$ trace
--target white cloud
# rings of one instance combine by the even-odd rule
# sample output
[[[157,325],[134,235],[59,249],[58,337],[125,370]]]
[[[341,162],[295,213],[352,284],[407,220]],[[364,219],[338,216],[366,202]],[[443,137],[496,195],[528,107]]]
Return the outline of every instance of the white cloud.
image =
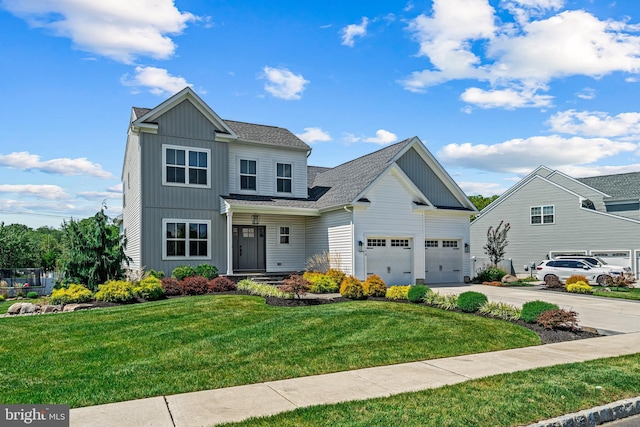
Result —
[[[474,104],[482,108],[494,108],[499,107],[509,109],[528,107],[545,107],[551,105],[553,97],[548,95],[540,95],[531,90],[526,89],[519,92],[513,89],[493,90],[486,91],[475,87],[465,89],[461,96],[462,100],[470,104]]]
[[[60,158],[43,161],[40,160],[40,156],[26,152],[14,152],[6,155],[0,155],[0,166],[4,166],[21,170],[38,170],[47,173],[66,175],[84,175],[93,176],[101,178],[115,178],[110,172],[103,170],[101,165],[96,163],[91,162],[86,158]]]
[[[315,142],[326,142],[332,140],[331,136],[320,128],[318,127],[308,127],[303,129],[306,131],[304,133],[296,134],[296,136],[305,142],[311,144]]]
[[[576,96],[582,99],[589,100],[593,99],[596,97],[596,93],[595,89],[587,87],[586,87],[579,91],[576,95]]]
[[[597,165],[581,166],[568,165],[560,167],[558,170],[572,177],[588,177],[636,172],[640,172],[640,164],[628,164],[630,165],[608,166],[599,166]]]
[[[533,17],[542,16],[547,10],[557,10],[563,7],[565,2],[564,0],[503,0],[501,5],[512,14],[520,24],[526,23],[528,21]]]
[[[107,191],[112,192],[118,193],[122,193],[123,191],[123,183],[121,182],[117,184],[109,187],[108,186]]]
[[[363,138],[362,141],[369,143],[372,143],[380,145],[386,145],[397,141],[397,135],[389,131],[382,129],[376,131],[376,136],[374,137]]]
[[[356,134],[346,132],[344,133],[343,134],[342,141],[347,144],[351,144],[356,143],[362,140],[362,138],[355,135]]]
[[[536,136],[524,139],[514,139],[497,144],[491,145],[480,144],[474,145],[470,143],[446,145],[438,152],[438,156],[449,166],[454,166],[499,172],[506,172],[522,174],[527,174],[534,168],[542,164],[554,168],[573,165],[587,165],[608,157],[623,153],[629,153],[637,150],[637,145],[629,142],[618,142],[603,138],[588,138],[576,137],[566,138],[556,135]]]
[[[551,128],[554,132],[587,136],[608,137],[636,136],[640,135],[640,113],[636,112],[621,113],[615,116],[611,116],[603,112],[599,112],[569,110],[555,113],[548,121]]]
[[[269,81],[265,84],[265,90],[275,97],[278,98],[288,100],[299,100],[301,95],[309,81],[305,80],[301,74],[297,75],[285,68],[274,68],[266,66],[263,69],[263,77]]]
[[[12,13],[26,20],[32,27],[43,28],[50,31],[57,36],[70,38],[78,49],[108,57],[120,62],[131,63],[136,57],[147,56],[158,59],[165,59],[171,57],[177,47],[169,35],[180,35],[188,23],[202,19],[188,12],[182,12],[177,9],[173,0],[115,0],[103,1],[81,0],[42,0],[38,1],[4,0],[2,6]]]
[[[502,185],[498,183],[492,183],[471,181],[461,181],[457,183],[466,195],[499,195],[506,191],[507,187]]]
[[[97,200],[108,199],[121,199],[123,194],[107,191],[86,191],[84,192],[77,192],[78,196],[88,200],[92,200],[99,199]]]
[[[0,193],[8,193],[47,199],[56,200],[66,199],[69,197],[62,188],[56,185],[45,185],[23,184],[0,184]]]
[[[342,36],[342,44],[353,48],[355,41],[355,37],[363,37],[367,32],[367,26],[369,21],[367,17],[363,17],[361,24],[352,24],[348,25],[341,30]]]
[[[182,77],[171,76],[166,69],[158,68],[149,66],[145,67],[137,66],[135,69],[135,76],[130,80],[127,74],[121,78],[122,84],[136,88],[141,87],[146,87],[153,94],[160,96],[172,95],[187,87],[192,87],[193,85],[189,83]]]
[[[201,19],[188,12],[180,12],[174,4],[173,0],[120,0],[98,1],[54,0],[27,1],[21,0],[3,0],[2,6],[14,14],[24,19],[33,27],[47,29],[57,36],[70,38],[77,48],[113,59],[120,62],[131,63],[136,57],[147,56],[158,59],[165,59],[173,55],[176,45],[168,35],[180,35],[188,23]]]

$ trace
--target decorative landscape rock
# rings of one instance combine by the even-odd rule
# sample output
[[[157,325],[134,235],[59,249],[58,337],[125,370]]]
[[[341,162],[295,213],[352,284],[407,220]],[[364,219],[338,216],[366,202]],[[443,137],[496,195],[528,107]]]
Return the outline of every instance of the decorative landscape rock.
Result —
[[[28,314],[32,314],[39,313],[40,311],[40,306],[30,303],[22,303],[21,306],[19,313],[21,315]]]
[[[11,305],[7,311],[8,314],[12,315],[16,315],[20,314],[20,313],[23,303],[15,303]]]
[[[520,280],[515,276],[507,274],[500,280],[504,283],[512,283],[517,282]]]
[[[86,309],[90,309],[95,307],[95,305],[86,303],[80,303],[76,304],[68,304],[64,306],[63,312],[72,312]]]
[[[52,313],[61,312],[62,310],[62,305],[44,305],[42,306],[41,307],[41,313]]]

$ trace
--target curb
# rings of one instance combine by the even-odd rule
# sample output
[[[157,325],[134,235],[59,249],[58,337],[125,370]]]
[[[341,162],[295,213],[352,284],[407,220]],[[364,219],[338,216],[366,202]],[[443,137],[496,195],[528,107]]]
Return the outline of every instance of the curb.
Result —
[[[620,400],[606,405],[599,406],[574,413],[543,421],[528,425],[525,427],[591,427],[600,425],[617,420],[640,414],[640,397]]]

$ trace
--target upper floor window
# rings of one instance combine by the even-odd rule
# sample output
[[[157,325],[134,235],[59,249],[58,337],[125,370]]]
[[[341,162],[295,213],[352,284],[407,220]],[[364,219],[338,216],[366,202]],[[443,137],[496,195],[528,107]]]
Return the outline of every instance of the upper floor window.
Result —
[[[164,145],[163,160],[164,165],[163,176],[163,185],[170,185],[199,186],[205,187],[209,187],[209,162],[210,150],[204,149],[193,149],[184,147],[170,146]]]
[[[531,224],[551,224],[555,223],[555,214],[553,205],[546,205],[544,206],[536,206],[530,208],[531,220]]]
[[[277,163],[277,192],[292,193],[292,164]]]
[[[202,258],[209,258],[209,221],[163,220],[164,230],[164,249],[163,258],[189,257]]]
[[[240,190],[256,190],[256,183],[257,179],[256,174],[257,169],[255,160],[246,160],[242,159],[240,162]]]

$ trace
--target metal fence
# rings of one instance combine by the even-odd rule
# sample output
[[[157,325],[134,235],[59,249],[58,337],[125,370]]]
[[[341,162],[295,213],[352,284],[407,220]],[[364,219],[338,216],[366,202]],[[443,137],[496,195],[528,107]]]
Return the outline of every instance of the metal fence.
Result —
[[[25,296],[30,292],[36,292],[40,295],[44,295],[48,293],[47,285],[50,281],[43,276],[43,270],[40,268],[14,268],[10,269],[0,269],[0,294],[9,298],[19,296]]]

